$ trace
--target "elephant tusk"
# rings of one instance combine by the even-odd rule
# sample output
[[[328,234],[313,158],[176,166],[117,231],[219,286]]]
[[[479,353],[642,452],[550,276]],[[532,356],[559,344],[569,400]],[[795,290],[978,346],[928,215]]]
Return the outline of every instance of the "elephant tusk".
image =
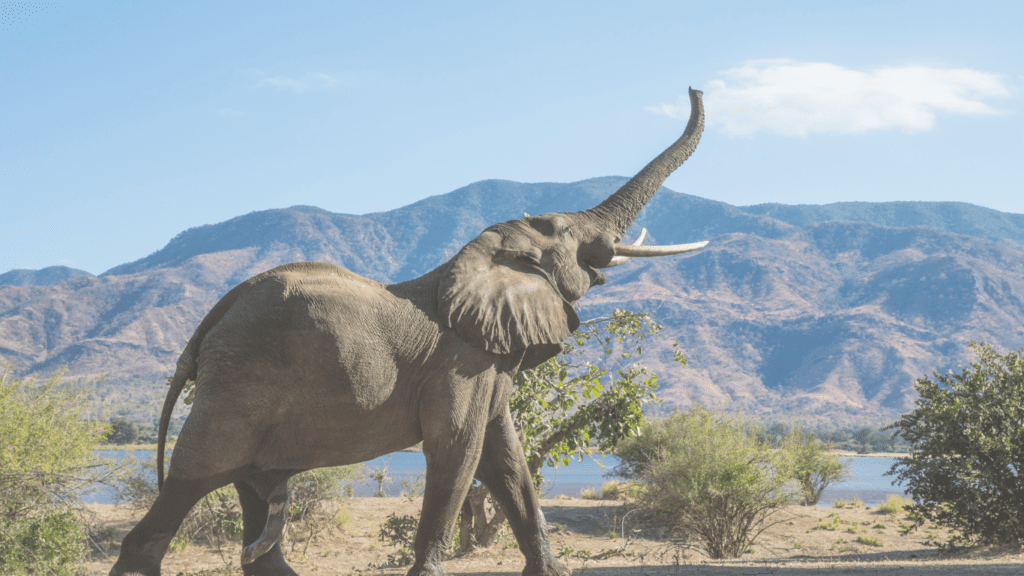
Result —
[[[659,246],[641,246],[616,244],[615,247],[616,258],[620,256],[635,257],[648,257],[663,256],[683,253],[697,250],[706,246],[710,241],[701,241],[687,244]]]
[[[629,256],[614,256],[610,262],[605,268],[616,266],[625,262],[629,260]],[[647,231],[646,228],[642,228],[641,232],[637,239],[632,243],[632,246],[640,246],[643,240],[645,239]],[[616,243],[616,248],[618,245]]]

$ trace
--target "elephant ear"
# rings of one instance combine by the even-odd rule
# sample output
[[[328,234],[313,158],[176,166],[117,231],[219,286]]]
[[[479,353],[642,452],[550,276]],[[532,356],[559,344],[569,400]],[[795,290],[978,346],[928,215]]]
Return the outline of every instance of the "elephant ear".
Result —
[[[525,349],[532,362],[536,361],[533,356],[548,354],[538,364],[559,352],[561,343],[579,327],[579,319],[572,307],[561,295],[545,273],[536,264],[540,257],[539,250],[516,251],[503,248],[501,235],[493,231],[486,231],[461,250],[440,282],[438,295],[439,313],[449,327],[465,340],[492,353],[504,354]]]

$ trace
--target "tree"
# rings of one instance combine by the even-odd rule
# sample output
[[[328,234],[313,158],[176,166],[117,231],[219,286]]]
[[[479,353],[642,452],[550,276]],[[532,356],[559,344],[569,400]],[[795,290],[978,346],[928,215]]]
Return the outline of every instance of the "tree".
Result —
[[[79,495],[97,482],[109,482],[112,469],[101,465],[93,451],[107,433],[107,426],[98,421],[84,420],[85,398],[95,383],[66,382],[61,371],[40,385],[34,378],[19,379],[11,377],[12,367],[4,366],[0,373],[0,574],[76,574],[85,552],[85,531],[79,517],[80,502]]]
[[[132,444],[138,439],[138,431],[136,425],[123,419],[118,419],[111,422],[111,429],[106,438],[106,442],[110,444],[119,445]]]
[[[695,405],[689,412],[677,412],[665,419],[646,424],[642,434],[624,440],[615,451],[623,463],[615,472],[629,479],[640,481],[643,487],[639,500],[649,512],[675,528],[678,534],[686,539],[686,545],[703,549],[712,559],[735,558],[746,552],[760,534],[773,524],[769,519],[774,512],[792,501],[792,495],[785,487],[792,477],[791,458],[787,451],[774,449],[763,437],[764,433],[750,427],[742,419],[708,411]]]
[[[797,429],[793,429],[782,439],[781,447],[792,456],[792,476],[799,483],[802,499],[802,505],[809,506],[817,505],[823,491],[830,484],[843,481],[850,477],[850,463],[841,461],[837,456],[826,453],[832,449],[831,443],[826,444],[818,440],[815,434]]]
[[[898,430],[911,447],[910,457],[898,459],[887,474],[896,476],[915,503],[908,509],[918,525],[928,521],[944,525],[956,531],[950,544],[1016,544],[1024,540],[1024,483],[1020,482],[1024,465],[1024,350],[1002,354],[989,344],[971,342],[970,347],[979,358],[958,373],[934,374],[934,380],[922,376],[914,386],[920,396],[913,411],[903,415],[889,427]]]
[[[656,396],[657,375],[635,361],[641,356],[643,340],[659,333],[662,327],[648,315],[616,309],[611,316],[593,319],[583,323],[570,340],[563,345],[563,353],[532,370],[518,373],[515,377],[515,388],[509,405],[531,473],[539,483],[541,467],[546,463],[550,465],[567,465],[575,458],[591,455],[592,447],[608,452],[622,439],[637,434],[645,421],[644,406],[662,401]],[[459,535],[461,551],[469,551],[473,546],[490,547],[495,541],[506,518],[497,506],[488,506],[489,492],[478,483],[471,488],[462,512]],[[673,358],[683,366],[686,362],[679,351],[673,351]]]

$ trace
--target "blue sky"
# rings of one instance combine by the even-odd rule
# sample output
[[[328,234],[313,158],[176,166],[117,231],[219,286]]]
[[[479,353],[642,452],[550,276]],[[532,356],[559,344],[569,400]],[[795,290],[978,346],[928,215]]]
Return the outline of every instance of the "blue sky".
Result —
[[[674,190],[739,205],[769,202],[819,204],[839,201],[952,200],[1024,214],[1024,126],[1020,86],[1024,85],[1024,2],[514,2],[246,2],[0,2],[0,271],[62,264],[97,273],[156,251],[183,229],[225,220],[252,211],[303,204],[353,214],[389,210],[484,179],[567,182],[608,175],[631,175],[678,137],[685,124],[687,86],[704,89],[708,126],[696,154],[665,183]]]

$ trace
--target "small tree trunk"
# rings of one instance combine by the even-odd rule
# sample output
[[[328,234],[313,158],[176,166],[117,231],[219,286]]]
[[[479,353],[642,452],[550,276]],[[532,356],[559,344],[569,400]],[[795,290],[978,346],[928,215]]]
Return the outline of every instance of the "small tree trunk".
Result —
[[[460,528],[460,554],[468,552],[477,547],[488,548],[493,545],[506,517],[499,505],[495,504],[492,517],[488,518],[487,499],[489,493],[483,485],[473,485],[468,493],[461,512],[462,524]]]
[[[459,529],[460,545],[458,554],[462,555],[472,551],[475,547],[473,541],[472,533],[473,521],[473,512],[467,495],[467,497],[461,509],[460,516],[460,524]]]

